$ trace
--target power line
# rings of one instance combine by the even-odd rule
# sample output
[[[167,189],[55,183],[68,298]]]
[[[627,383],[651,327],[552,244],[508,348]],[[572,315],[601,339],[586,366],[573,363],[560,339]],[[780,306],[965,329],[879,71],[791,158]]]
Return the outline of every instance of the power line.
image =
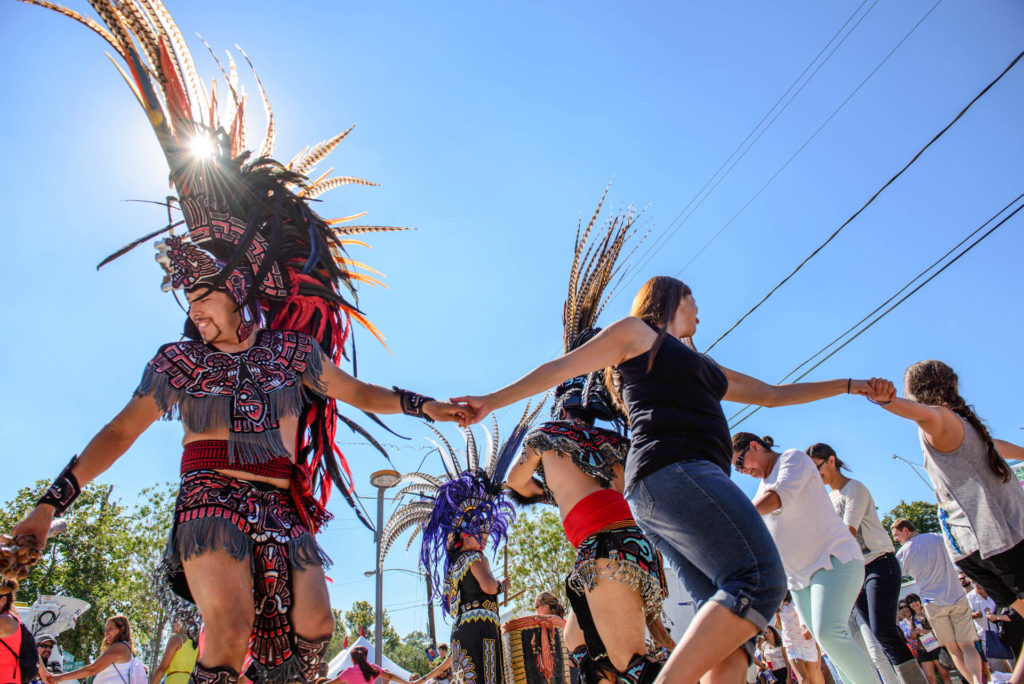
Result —
[[[941,130],[923,147],[893,176],[884,184],[855,212],[845,221],[824,241],[806,257],[785,277],[777,284],[756,304],[742,316],[727,330],[712,343],[705,352],[709,351],[734,330],[798,272],[827,245],[848,225],[858,216],[885,190],[893,183],[912,165],[918,160],[923,153],[941,137],[983,96],[1024,57],[1024,52],[1020,52],[1013,60],[999,75],[984,88]]]
[[[1024,208],[1024,203],[1019,203],[1024,198],[1023,192],[1012,201],[1003,207],[949,251],[926,268],[870,314],[841,336],[824,347],[794,369],[781,382],[788,378],[794,372],[805,365],[869,317],[882,308],[922,276],[940,263],[965,242],[994,221],[1012,206],[1018,203],[1017,207],[912,290],[886,309],[860,330],[804,372],[795,378],[794,382],[798,381],[816,369],[854,340],[873,326],[970,251]],[[730,429],[734,429],[759,410],[762,406],[756,406],[737,421],[731,423]],[[753,406],[748,404],[732,415],[730,421],[740,414]]]
[[[653,259],[656,254],[671,239],[754,146],[763,135],[804,89],[878,3],[876,0],[834,47],[780,109],[781,104],[857,15],[869,0],[864,0],[839,28],[798,76],[751,130],[673,219],[662,234],[651,244],[640,258],[641,264],[636,268],[634,276]],[[701,199],[696,201],[713,182],[714,184]],[[758,132],[757,132],[770,116],[771,120]],[[691,206],[693,207],[685,217],[680,220]],[[722,173],[726,166],[730,167]],[[750,144],[743,148],[753,138]]]

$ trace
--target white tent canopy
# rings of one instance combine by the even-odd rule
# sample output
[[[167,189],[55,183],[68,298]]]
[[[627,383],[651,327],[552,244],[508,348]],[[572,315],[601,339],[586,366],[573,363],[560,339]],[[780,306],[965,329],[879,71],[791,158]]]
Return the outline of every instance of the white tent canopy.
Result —
[[[368,662],[375,663],[375,654],[374,645],[362,635],[346,649],[337,654],[329,663],[328,678],[332,679],[338,676],[340,672],[353,665],[350,654],[351,650],[360,645],[368,650]],[[382,654],[381,667],[407,680],[412,675],[409,671],[399,666]]]

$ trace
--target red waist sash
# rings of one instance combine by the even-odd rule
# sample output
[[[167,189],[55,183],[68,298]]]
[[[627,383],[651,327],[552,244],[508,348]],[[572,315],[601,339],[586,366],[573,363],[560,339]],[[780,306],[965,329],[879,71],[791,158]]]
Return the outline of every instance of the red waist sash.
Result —
[[[293,464],[288,458],[276,458],[265,463],[247,463],[237,460],[233,462],[229,461],[227,440],[199,440],[185,444],[181,462],[180,474],[184,475],[189,472],[210,469],[229,469],[266,477],[284,479],[291,479],[293,475]]]
[[[234,470],[270,478],[286,479],[290,482],[289,489],[298,512],[311,531],[316,531],[332,517],[315,497],[312,491],[312,484],[305,469],[296,465],[289,458],[279,457],[262,464],[245,463],[240,461],[230,462],[228,456],[228,444],[226,440],[198,440],[185,444],[180,469],[181,475],[200,470],[223,469]]]
[[[616,523],[633,521],[631,509],[622,494],[613,489],[602,489],[588,495],[579,501],[566,516],[563,525],[566,535],[572,545],[577,548],[587,537]]]

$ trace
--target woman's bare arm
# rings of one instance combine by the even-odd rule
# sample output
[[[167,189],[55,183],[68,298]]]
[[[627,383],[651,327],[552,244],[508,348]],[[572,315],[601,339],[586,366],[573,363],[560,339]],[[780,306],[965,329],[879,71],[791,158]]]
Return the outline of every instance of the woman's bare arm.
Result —
[[[915,422],[925,434],[925,438],[931,446],[940,451],[947,452],[956,450],[962,442],[964,434],[963,425],[956,413],[945,407],[927,405],[914,401],[897,397],[895,387],[891,381],[880,379],[873,379],[869,396],[888,412]]]
[[[734,402],[771,407],[792,405],[806,403],[847,393],[848,386],[851,394],[866,394],[869,389],[868,381],[860,380],[839,379],[819,382],[797,383],[782,385],[771,385],[745,374],[720,366],[728,380],[728,388],[723,399]]]
[[[119,642],[111,645],[93,662],[83,667],[73,671],[65,673],[61,673],[53,676],[54,682],[59,682],[71,679],[83,679],[97,674],[108,667],[114,664],[127,664],[118,662],[119,659],[132,655],[128,646],[124,642]]]
[[[543,364],[511,384],[488,395],[455,397],[452,401],[467,405],[473,412],[472,422],[478,422],[492,411],[547,390],[567,379],[621,363],[648,350],[656,338],[654,331],[638,317],[627,317],[612,324],[585,344],[563,356]]]

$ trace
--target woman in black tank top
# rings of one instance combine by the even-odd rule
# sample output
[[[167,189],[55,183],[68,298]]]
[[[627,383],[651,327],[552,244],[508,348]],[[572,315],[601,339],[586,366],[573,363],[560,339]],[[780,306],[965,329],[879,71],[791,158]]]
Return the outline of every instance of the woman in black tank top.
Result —
[[[731,439],[721,400],[766,406],[801,404],[845,393],[871,395],[869,381],[847,379],[773,386],[724,367],[696,351],[691,341],[698,323],[696,303],[688,286],[674,278],[659,275],[645,283],[634,299],[630,315],[609,326],[586,344],[559,358],[538,367],[519,380],[489,395],[454,398],[472,409],[475,423],[492,411],[548,389],[570,378],[609,367],[613,394],[621,400],[629,417],[633,441],[626,465],[626,494],[638,523],[663,554],[700,608],[660,676],[669,682],[694,682],[708,673],[719,680],[743,682],[755,637],[772,617],[785,592],[785,578],[777,552],[759,515],[743,492],[730,479]]]

